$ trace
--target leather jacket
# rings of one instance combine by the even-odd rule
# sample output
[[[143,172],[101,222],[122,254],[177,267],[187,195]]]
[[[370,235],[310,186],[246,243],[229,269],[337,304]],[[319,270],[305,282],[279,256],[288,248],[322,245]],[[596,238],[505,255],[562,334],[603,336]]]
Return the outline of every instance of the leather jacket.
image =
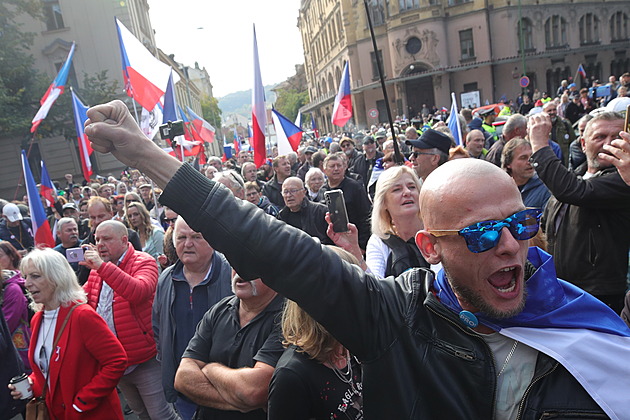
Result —
[[[160,199],[186,219],[192,229],[202,232],[212,246],[223,254],[244,279],[261,278],[266,284],[286,297],[297,302],[360,360],[363,367],[363,399],[365,420],[400,419],[493,419],[497,370],[490,349],[481,336],[460,322],[458,316],[441,304],[432,292],[433,273],[423,269],[412,269],[395,278],[378,279],[341,260],[335,253],[301,231],[282,224],[246,201],[235,200],[227,189],[205,178],[188,165],[184,165],[170,181]],[[590,396],[559,363],[540,353],[534,375],[519,408],[519,419],[537,419],[544,415],[566,418],[578,414],[584,418],[606,418]]]

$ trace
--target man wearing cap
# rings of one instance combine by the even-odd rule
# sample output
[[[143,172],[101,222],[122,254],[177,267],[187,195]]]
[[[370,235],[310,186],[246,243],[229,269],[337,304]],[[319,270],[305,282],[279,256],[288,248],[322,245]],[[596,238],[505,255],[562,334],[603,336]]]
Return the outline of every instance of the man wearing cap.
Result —
[[[347,165],[348,169],[353,168],[356,160],[360,157],[359,153],[356,148],[354,139],[348,137],[344,137],[340,140],[339,144],[347,159]]]
[[[577,91],[570,94],[570,101],[565,110],[565,117],[572,123],[570,124],[575,124],[585,113],[584,108],[580,100],[579,93],[578,95]]]
[[[2,209],[3,218],[0,222],[0,239],[10,242],[20,253],[24,255],[33,248],[34,244],[31,221],[29,218],[24,219],[17,205],[8,202]]]
[[[312,146],[308,146],[304,149],[304,153],[305,161],[300,167],[297,172],[297,176],[303,181],[305,180],[305,176],[308,171],[313,165],[312,160],[313,154],[317,152],[316,148]]]
[[[379,130],[375,133],[374,138],[376,143],[376,147],[381,151],[384,143],[387,139],[387,133],[384,129],[380,129],[382,130]],[[364,140],[365,142],[365,137]],[[365,146],[364,149],[365,151]]]
[[[151,184],[146,183],[148,184],[142,184],[139,188],[140,196],[141,194],[142,201],[148,211],[150,211],[154,208],[155,204],[153,198],[153,190]]]
[[[353,172],[361,176],[361,180],[366,189],[373,169],[377,159],[381,158],[385,155],[382,152],[377,150],[377,146],[373,137],[368,135],[363,138],[363,151],[355,160],[353,166],[349,168],[351,172]]]
[[[448,160],[451,141],[447,135],[438,131],[431,129],[427,129],[417,140],[407,140],[406,143],[414,148],[410,158],[414,170],[418,177],[423,180],[434,170],[443,164]]]
[[[499,140],[498,135],[496,129],[492,124],[496,119],[495,107],[490,108],[486,109],[480,111],[479,114],[483,120],[482,127],[485,131],[491,135],[491,137],[486,147],[489,148],[497,141]]]
[[[62,217],[71,217],[76,221],[78,228],[79,235],[79,239],[82,240],[86,238],[89,234],[90,230],[88,219],[80,220],[80,213],[77,206],[72,202],[63,205],[62,210]]]

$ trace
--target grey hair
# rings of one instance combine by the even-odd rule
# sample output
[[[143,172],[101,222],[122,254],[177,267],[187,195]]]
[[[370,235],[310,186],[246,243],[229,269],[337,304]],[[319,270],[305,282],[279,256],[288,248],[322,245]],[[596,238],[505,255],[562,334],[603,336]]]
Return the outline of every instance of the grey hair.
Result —
[[[62,217],[57,223],[57,231],[60,232],[64,225],[65,225],[71,222],[74,222],[78,229],[78,225],[75,219],[71,217]]]

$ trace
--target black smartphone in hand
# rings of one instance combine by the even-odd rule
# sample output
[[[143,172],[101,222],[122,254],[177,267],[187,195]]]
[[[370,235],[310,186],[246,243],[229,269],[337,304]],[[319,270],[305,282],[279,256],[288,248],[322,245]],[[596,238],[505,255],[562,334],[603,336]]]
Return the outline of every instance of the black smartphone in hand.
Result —
[[[344,198],[343,191],[339,189],[331,190],[324,193],[326,203],[329,210],[331,220],[333,224],[333,231],[339,233],[348,231],[348,222],[349,224]]]

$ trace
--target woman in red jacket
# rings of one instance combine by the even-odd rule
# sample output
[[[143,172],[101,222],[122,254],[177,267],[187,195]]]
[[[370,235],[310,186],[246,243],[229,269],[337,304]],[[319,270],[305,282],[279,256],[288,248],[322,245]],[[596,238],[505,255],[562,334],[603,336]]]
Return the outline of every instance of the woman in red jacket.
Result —
[[[26,280],[25,284],[36,304],[40,304],[41,308],[32,319],[32,336],[29,349],[29,359],[33,372],[30,376],[34,396],[41,396],[48,377],[45,402],[52,419],[123,419],[119,399],[115,388],[126,367],[127,359],[124,349],[105,322],[86,302],[85,293],[78,283],[75,274],[63,255],[50,249],[32,251],[22,260],[21,269]],[[64,321],[74,307],[56,345],[54,344]],[[22,395],[11,387],[14,399]]]

